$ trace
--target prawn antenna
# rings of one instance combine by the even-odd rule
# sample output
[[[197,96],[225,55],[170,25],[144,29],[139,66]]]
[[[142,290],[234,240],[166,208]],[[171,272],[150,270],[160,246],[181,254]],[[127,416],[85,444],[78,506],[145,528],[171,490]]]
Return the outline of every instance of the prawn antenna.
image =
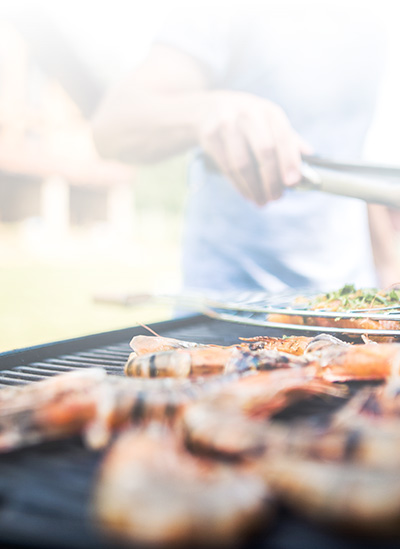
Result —
[[[154,335],[158,337],[162,337],[161,336],[148,326],[139,322],[137,324],[147,330]]]

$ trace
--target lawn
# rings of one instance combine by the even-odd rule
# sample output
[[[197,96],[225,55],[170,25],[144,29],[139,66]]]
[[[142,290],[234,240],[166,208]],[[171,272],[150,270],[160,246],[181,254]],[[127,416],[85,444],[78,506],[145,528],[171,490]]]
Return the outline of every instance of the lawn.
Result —
[[[170,304],[155,301],[143,303],[134,307],[96,301],[96,296],[104,294],[147,293],[169,291],[178,284],[179,276],[177,249],[170,243],[168,247],[164,244],[154,256],[137,246],[132,257],[127,253],[123,256],[115,253],[103,255],[88,253],[78,258],[46,257],[15,253],[2,258],[0,274],[0,301],[1,305],[0,326],[0,351],[8,350],[68,338],[166,319],[171,316],[172,308]]]
[[[143,303],[134,307],[117,304],[99,302],[95,297],[102,294],[151,293],[155,291],[169,291],[179,280],[177,253],[172,245],[169,250],[164,247],[157,257],[138,254],[131,259],[128,254],[125,258],[114,255],[101,257],[92,253],[81,259],[23,257],[9,257],[7,262],[2,262],[0,274],[0,301],[1,305],[0,326],[0,351],[8,350],[82,335],[125,327],[170,318],[172,309],[170,304],[155,301]]]

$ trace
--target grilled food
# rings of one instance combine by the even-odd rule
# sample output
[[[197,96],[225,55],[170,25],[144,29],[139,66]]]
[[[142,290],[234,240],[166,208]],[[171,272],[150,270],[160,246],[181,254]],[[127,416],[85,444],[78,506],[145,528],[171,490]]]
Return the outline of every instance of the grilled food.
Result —
[[[301,306],[311,311],[338,312],[338,317],[311,316],[278,314],[268,314],[268,320],[272,322],[297,324],[307,326],[319,326],[323,329],[324,327],[345,328],[367,330],[400,330],[400,321],[396,320],[384,319],[375,320],[367,317],[341,318],[340,313],[356,312],[373,313],[381,312],[386,313],[398,306],[400,311],[400,290],[393,289],[381,290],[373,288],[356,289],[352,284],[347,284],[339,290],[322,294],[310,299],[301,296],[295,300],[294,306]],[[370,339],[384,341],[379,336]],[[386,337],[385,342],[394,339]]]

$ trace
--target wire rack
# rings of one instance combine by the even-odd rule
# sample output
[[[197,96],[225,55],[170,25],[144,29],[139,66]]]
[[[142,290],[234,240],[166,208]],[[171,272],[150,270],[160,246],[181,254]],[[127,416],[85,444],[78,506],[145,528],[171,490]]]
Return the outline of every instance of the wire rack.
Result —
[[[300,295],[308,299],[316,298],[316,293],[309,290],[291,290],[283,293],[273,294],[262,292],[247,292],[231,295],[224,295],[222,299],[215,297],[200,297],[192,298],[191,305],[204,314],[210,317],[229,322],[272,328],[276,328],[298,332],[321,332],[359,336],[364,335],[375,335],[395,337],[400,337],[400,304],[387,307],[378,307],[349,310],[345,312],[320,309],[316,310],[309,309],[304,304],[295,304],[295,299]],[[363,329],[350,327],[330,326],[319,326],[317,318],[326,319],[332,319],[333,323],[343,319],[368,319],[378,321],[399,321],[399,329]],[[302,324],[287,322],[278,322],[269,320],[269,316],[275,314],[284,315],[288,317],[303,317]],[[186,305],[190,305],[190,298],[186,298]],[[312,323],[308,322],[310,318],[315,319]]]

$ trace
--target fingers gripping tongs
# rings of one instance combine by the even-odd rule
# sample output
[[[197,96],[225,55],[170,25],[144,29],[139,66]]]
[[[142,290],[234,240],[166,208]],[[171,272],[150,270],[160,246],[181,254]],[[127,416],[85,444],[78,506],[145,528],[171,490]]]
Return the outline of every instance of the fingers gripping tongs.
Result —
[[[395,208],[400,208],[400,168],[354,163],[339,163],[313,156],[304,156],[302,164],[302,179],[297,188],[304,190],[316,190],[343,196],[361,199],[367,202],[381,204]]]

